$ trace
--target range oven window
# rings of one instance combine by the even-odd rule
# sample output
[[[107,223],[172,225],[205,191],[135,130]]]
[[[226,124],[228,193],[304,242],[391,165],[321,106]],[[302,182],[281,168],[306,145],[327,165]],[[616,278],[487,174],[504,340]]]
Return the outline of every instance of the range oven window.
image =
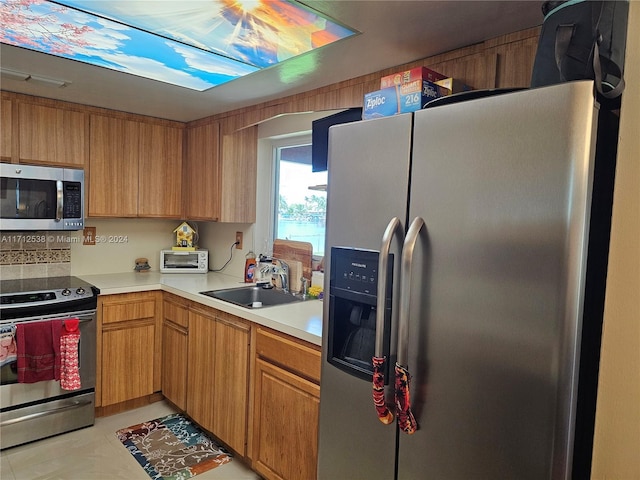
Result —
[[[14,361],[3,365],[0,369],[0,385],[6,385],[14,383],[17,383],[17,363]]]

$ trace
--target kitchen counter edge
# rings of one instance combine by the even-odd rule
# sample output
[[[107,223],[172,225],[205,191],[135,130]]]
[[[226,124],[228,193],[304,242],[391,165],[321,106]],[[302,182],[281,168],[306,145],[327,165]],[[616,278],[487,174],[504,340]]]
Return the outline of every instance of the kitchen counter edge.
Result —
[[[206,306],[214,308],[316,345],[321,347],[322,335],[322,301],[312,300],[256,309],[245,308],[203,295],[199,292],[242,286],[246,285],[239,278],[218,273],[198,274],[162,274],[158,272],[134,273],[80,275],[76,276],[100,289],[100,295],[107,295],[159,290],[168,292]]]

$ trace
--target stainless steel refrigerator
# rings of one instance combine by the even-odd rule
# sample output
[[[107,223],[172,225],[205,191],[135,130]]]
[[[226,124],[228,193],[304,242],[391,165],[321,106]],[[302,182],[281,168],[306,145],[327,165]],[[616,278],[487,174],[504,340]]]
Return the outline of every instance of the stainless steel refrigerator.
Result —
[[[318,474],[320,480],[511,479],[564,479],[589,466],[597,374],[599,334],[603,301],[615,153],[595,172],[597,143],[615,148],[616,134],[596,143],[600,114],[591,82],[581,81],[469,100],[396,116],[330,127],[327,231]],[[377,371],[378,409],[374,408],[372,356],[387,360]],[[404,421],[384,424],[377,413],[386,408]],[[408,371],[397,396],[395,362]],[[404,414],[412,414],[417,426],[413,433],[405,433],[407,421]],[[583,449],[582,465],[576,467],[576,451]],[[594,191],[594,178],[604,186]]]

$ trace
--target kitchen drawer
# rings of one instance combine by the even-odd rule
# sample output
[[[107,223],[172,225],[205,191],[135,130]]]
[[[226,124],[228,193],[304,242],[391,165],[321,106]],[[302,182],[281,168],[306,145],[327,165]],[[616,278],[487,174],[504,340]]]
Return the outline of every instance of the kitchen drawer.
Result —
[[[178,303],[174,303],[173,299],[167,299],[165,296],[165,300],[163,304],[163,315],[164,319],[172,322],[186,329],[188,328],[189,313],[188,312],[188,304]]]
[[[256,351],[258,356],[319,384],[320,379],[321,359],[321,354],[320,350],[299,341],[275,333],[258,327],[256,337]]]
[[[143,294],[137,293],[128,294],[110,295],[103,298],[102,303],[102,323],[105,324],[129,321],[133,320],[154,319],[156,315],[156,295],[147,293]]]

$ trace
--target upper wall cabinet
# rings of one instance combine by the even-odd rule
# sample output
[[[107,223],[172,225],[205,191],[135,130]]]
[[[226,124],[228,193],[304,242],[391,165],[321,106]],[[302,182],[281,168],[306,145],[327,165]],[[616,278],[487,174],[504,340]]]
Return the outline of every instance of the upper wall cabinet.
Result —
[[[138,208],[138,174],[139,122],[97,115],[91,115],[89,177],[89,216],[137,217]]]
[[[87,155],[87,114],[81,112],[28,103],[19,102],[17,106],[19,119],[19,162],[42,164],[48,164],[80,168],[84,168]]]
[[[98,115],[91,115],[89,177],[89,205],[88,209],[90,217],[147,217],[180,218],[181,214],[182,160],[182,128],[141,122],[134,120]]]
[[[221,206],[220,221],[234,223],[254,223],[256,219],[256,196],[257,170],[257,144],[258,126],[253,126],[238,131],[230,135],[223,136],[222,143],[220,176],[221,180]]]
[[[187,134],[187,151],[185,187],[185,218],[196,220],[211,220],[232,223],[255,223],[255,195],[257,168],[257,127],[250,127],[228,135],[224,135],[220,143],[220,130],[218,122],[189,128]]]
[[[187,129],[187,150],[185,162],[184,195],[185,218],[196,220],[219,220],[220,212],[220,200],[219,153],[220,147],[218,122]]]
[[[138,217],[173,217],[178,218],[182,216],[182,176],[183,129],[169,126],[140,123],[140,130],[139,169],[138,184],[139,191],[138,202]]]
[[[3,98],[1,101],[0,109],[0,123],[2,127],[0,130],[0,160],[5,161],[10,161],[12,154],[12,126],[13,104],[11,100]]]

